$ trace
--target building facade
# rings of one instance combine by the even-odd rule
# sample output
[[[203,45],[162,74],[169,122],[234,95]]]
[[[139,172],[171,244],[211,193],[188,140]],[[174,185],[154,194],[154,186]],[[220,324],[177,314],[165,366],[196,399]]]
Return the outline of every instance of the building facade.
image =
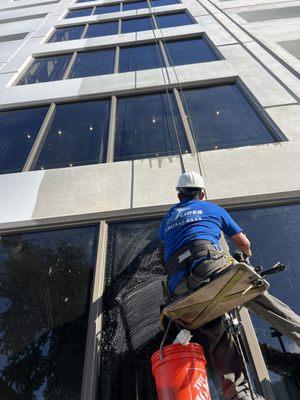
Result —
[[[0,399],[95,400],[157,399],[150,364],[151,354],[158,349],[162,336],[159,324],[159,308],[164,302],[161,282],[164,276],[163,249],[157,238],[157,230],[163,213],[176,201],[175,183],[183,170],[201,171],[205,181],[208,199],[228,209],[250,238],[253,246],[253,264],[270,267],[279,260],[288,266],[286,271],[270,278],[271,292],[285,301],[299,314],[300,260],[300,146],[300,83],[300,2],[287,0],[160,0],[124,1],[120,0],[72,1],[0,0],[0,288]],[[300,399],[300,348],[243,308],[240,317],[245,330],[244,347],[249,349],[248,366],[256,391],[269,400]],[[222,399],[217,372],[209,370],[212,399]],[[196,333],[194,339],[205,345],[205,338]]]

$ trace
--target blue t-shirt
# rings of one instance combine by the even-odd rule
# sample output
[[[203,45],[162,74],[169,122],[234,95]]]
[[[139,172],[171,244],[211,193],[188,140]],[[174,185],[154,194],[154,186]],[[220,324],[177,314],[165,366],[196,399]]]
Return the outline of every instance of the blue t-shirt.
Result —
[[[241,232],[242,230],[224,209],[215,204],[198,200],[192,200],[190,201],[183,201],[177,204],[170,209],[162,221],[159,232],[160,240],[165,241],[165,258],[166,260],[180,248],[192,241],[201,239],[209,241],[214,244],[218,244],[222,231],[229,237]]]

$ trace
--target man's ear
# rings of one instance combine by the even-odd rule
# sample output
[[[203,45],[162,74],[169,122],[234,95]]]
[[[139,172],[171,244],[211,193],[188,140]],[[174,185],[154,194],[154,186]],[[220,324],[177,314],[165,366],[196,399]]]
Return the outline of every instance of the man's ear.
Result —
[[[199,195],[200,200],[204,200],[203,199],[205,196],[205,192],[206,191],[202,190],[200,196]]]

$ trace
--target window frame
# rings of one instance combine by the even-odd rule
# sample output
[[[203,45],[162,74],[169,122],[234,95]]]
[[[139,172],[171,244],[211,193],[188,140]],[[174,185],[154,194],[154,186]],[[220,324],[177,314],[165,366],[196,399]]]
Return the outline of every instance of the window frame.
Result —
[[[91,400],[96,400],[98,378],[100,371],[100,366],[99,364],[101,352],[100,346],[102,329],[102,298],[105,286],[106,257],[108,238],[108,227],[110,223],[131,222],[141,220],[147,220],[163,218],[165,213],[169,208],[168,204],[164,206],[154,206],[138,211],[134,209],[122,210],[117,214],[113,212],[97,216],[78,215],[74,217],[63,216],[58,219],[56,218],[51,221],[47,220],[36,225],[33,220],[30,224],[23,222],[12,228],[0,228],[0,234],[16,234],[20,232],[34,232],[72,227],[77,227],[95,224],[99,224],[99,234],[95,270],[91,287],[91,297],[87,337],[85,348],[85,355],[83,372],[81,400],[88,398]],[[244,328],[245,340],[244,342],[251,352],[251,363],[254,369],[255,374],[254,379],[257,380],[264,396],[271,400],[275,400],[274,394],[270,379],[248,311],[243,307],[240,312],[240,317]],[[290,194],[281,196],[276,193],[259,196],[246,196],[243,198],[238,198],[220,199],[215,202],[229,211],[236,210],[246,210],[252,208],[258,208],[273,207],[284,205],[300,204],[300,191],[297,196]]]
[[[180,117],[183,124],[185,138],[191,154],[194,155],[198,152],[191,127],[192,126],[186,117],[185,109],[180,94],[180,90],[198,89],[200,90],[206,87],[230,84],[235,84],[250,105],[253,110],[266,126],[269,130],[270,135],[275,140],[270,145],[286,141],[288,140],[264,109],[252,93],[246,86],[240,78],[234,78],[223,80],[223,79],[208,83],[203,84],[195,83],[191,85],[181,85],[179,88],[172,84],[168,89],[169,92],[174,93],[175,100],[178,108]],[[119,93],[111,95],[100,95],[87,96],[80,101],[86,101],[106,99],[110,99],[111,103],[111,108],[109,122],[108,142],[106,163],[113,162],[114,149],[116,125],[116,104],[118,98],[126,96],[145,95],[153,93],[166,93],[165,89],[160,89],[153,91],[147,88],[135,93]],[[23,168],[21,172],[27,172],[33,170],[35,164],[47,135],[47,131],[48,127],[51,123],[54,113],[56,105],[78,102],[74,99],[67,101],[59,101],[50,103],[42,104],[49,107],[48,111],[42,124]],[[30,105],[23,107],[10,108],[6,111],[12,111],[26,108],[30,108]],[[115,59],[115,72],[118,67],[117,57]],[[151,159],[154,157],[145,157],[145,159]]]

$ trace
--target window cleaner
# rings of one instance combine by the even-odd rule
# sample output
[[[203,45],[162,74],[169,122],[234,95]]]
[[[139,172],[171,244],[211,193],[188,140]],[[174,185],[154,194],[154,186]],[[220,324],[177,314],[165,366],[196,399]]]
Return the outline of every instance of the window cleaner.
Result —
[[[232,239],[241,252],[248,257],[252,255],[250,242],[237,224],[224,209],[212,203],[203,201],[205,194],[205,188],[202,176],[195,172],[191,171],[183,173],[180,177],[176,188],[180,202],[171,208],[163,219],[160,229],[160,239],[165,242],[165,255],[169,289],[172,300],[170,304],[164,309],[163,313],[186,327],[192,329],[198,328],[207,335],[213,367],[222,373],[222,390],[225,399],[235,400],[239,399],[250,400],[257,398],[251,391],[240,354],[232,336],[228,331],[228,325],[223,314],[232,308],[245,303],[246,307],[265,319],[280,332],[290,337],[296,344],[300,345],[300,318],[286,305],[267,292],[269,285],[251,266],[244,262],[239,262],[226,255],[218,242],[222,232]]]

